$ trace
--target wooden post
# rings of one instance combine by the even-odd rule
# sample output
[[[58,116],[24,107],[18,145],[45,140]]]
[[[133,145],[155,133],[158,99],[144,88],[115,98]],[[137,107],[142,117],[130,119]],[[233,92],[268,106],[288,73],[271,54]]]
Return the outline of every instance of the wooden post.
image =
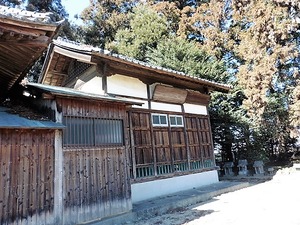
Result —
[[[54,213],[55,223],[58,224],[63,224],[63,172],[63,160],[62,139],[62,131],[60,130],[56,130],[55,133],[54,154],[55,161],[54,164]]]
[[[174,150],[172,142],[172,132],[170,124],[170,121],[168,121],[168,129],[169,143],[170,150],[171,156],[171,168],[173,173],[175,172],[174,159]],[[168,116],[168,120],[169,120],[169,114]]]
[[[190,161],[191,161],[190,158],[190,152],[189,143],[187,131],[186,127],[185,112],[184,107],[185,106],[181,105],[183,116],[183,120],[184,128],[183,126],[184,132],[184,136],[186,149],[187,155],[188,170],[191,170]]]
[[[200,131],[200,127],[199,116],[194,117],[196,118],[196,121],[197,131],[199,144],[200,154],[202,164],[202,168],[204,168],[204,163],[203,154],[203,150],[202,143],[203,145],[202,131]]]
[[[208,120],[208,126],[210,127],[208,127],[210,135],[209,134],[210,141],[211,153],[212,155],[213,165],[216,166],[216,162],[214,152],[213,138],[212,133],[212,129],[210,120],[210,116],[207,108]]]
[[[154,133],[152,123],[152,116],[150,111],[149,113],[149,119],[150,135],[152,148],[153,162],[154,175],[157,176],[157,163],[156,150],[154,137]],[[147,85],[147,92],[148,104],[148,108],[151,112],[151,98],[150,87],[151,86]]]
[[[128,112],[129,126],[130,140],[130,144],[131,152],[132,158],[131,156],[132,162],[131,161],[132,166],[133,178],[135,179],[137,178],[136,171],[136,166],[135,151],[134,134],[133,130],[132,121],[132,112],[130,109]]]
[[[104,63],[103,69],[102,72],[102,90],[103,90],[105,94],[107,94],[107,90],[108,92],[107,87],[107,63]]]

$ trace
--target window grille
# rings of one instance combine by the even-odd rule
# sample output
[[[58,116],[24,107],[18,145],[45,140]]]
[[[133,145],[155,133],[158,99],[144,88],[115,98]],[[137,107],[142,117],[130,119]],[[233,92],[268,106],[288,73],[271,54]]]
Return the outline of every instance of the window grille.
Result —
[[[79,77],[81,75],[93,65],[86,63],[75,60],[73,60],[70,64],[70,65],[68,69],[68,76],[65,82],[66,83],[70,82],[71,81],[77,77]]]
[[[66,125],[66,128],[63,132],[63,140],[64,146],[112,146],[117,145],[119,146],[124,145],[124,141],[123,122],[121,119],[113,119],[93,118],[73,117],[65,116],[63,120],[64,125]]]

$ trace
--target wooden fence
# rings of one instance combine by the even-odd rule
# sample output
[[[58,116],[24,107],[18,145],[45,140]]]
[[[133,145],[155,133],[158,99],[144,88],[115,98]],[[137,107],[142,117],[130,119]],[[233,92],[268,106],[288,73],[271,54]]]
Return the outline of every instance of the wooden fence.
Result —
[[[0,183],[1,190],[0,193],[0,224],[54,224],[54,218],[53,214],[54,208],[54,131],[36,130],[22,130],[0,129],[0,164],[1,168]]]
[[[64,152],[64,217],[68,219],[68,223],[72,224],[89,220],[115,215],[128,211],[131,206],[130,183],[126,181],[129,180],[124,166],[126,163],[124,154],[125,154],[124,148],[107,148],[105,149],[69,150]]]

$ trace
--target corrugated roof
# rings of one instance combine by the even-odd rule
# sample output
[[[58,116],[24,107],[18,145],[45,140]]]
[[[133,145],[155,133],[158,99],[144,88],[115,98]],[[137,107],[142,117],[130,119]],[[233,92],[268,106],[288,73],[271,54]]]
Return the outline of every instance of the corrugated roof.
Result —
[[[25,86],[36,88],[56,96],[60,96],[78,98],[86,99],[91,100],[99,100],[112,102],[116,102],[133,105],[142,105],[143,103],[131,101],[129,101],[123,98],[118,98],[110,96],[90,93],[85,92],[77,90],[71,88],[54,86],[50,85],[34,83],[29,83]]]
[[[11,129],[63,129],[65,126],[63,124],[52,122],[54,121],[44,121],[32,120],[22,117],[21,117],[17,114],[12,114],[8,112],[9,109],[4,107],[0,107],[0,129],[6,128]]]
[[[159,71],[172,75],[177,78],[180,78],[192,80],[209,86],[213,86],[222,89],[227,90],[227,91],[231,89],[231,85],[222,84],[220,83],[201,78],[193,76],[190,75],[182,72],[173,70],[158,66],[131,58],[123,55],[112,53],[111,51],[79,43],[80,42],[75,42],[60,38],[56,39],[58,40],[53,40],[53,43],[58,46],[66,48],[72,51],[75,51],[79,53],[86,54],[94,54],[100,56],[108,57],[111,59],[115,58],[117,60],[137,65],[146,68]]]

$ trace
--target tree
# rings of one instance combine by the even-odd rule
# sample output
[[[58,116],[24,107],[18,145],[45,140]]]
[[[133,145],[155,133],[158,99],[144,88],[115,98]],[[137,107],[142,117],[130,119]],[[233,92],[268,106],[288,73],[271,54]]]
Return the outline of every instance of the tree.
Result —
[[[104,1],[96,0],[90,0],[90,6],[84,10],[80,16],[84,22],[83,29],[85,33],[85,40],[87,44],[96,45],[104,48],[106,44],[114,40],[115,35],[118,30],[126,28],[129,24],[129,14],[132,10],[132,9],[138,1],[132,0],[127,1],[121,0],[108,0]]]
[[[26,0],[27,4],[26,8],[28,11],[47,12],[55,12],[56,15],[60,16],[60,18],[66,18],[68,15],[64,7],[61,3],[61,0]]]
[[[158,65],[167,68],[183,72],[190,75],[201,78],[221,82],[225,82],[228,78],[225,66],[223,62],[216,60],[213,56],[209,55],[204,51],[201,48],[195,41],[189,41],[185,39],[177,38],[166,38],[159,42],[156,48],[152,48],[147,54],[147,58],[150,63]]]
[[[18,0],[0,0],[0,5],[2,5],[10,7],[14,7],[18,6],[22,4],[22,1]]]
[[[133,10],[133,12],[130,17],[129,26],[128,28],[118,30],[116,34],[114,42],[109,45],[111,49],[119,53],[135,58],[139,60],[145,61],[147,52],[149,48],[155,49],[161,39],[165,39],[168,34],[168,28],[166,19],[162,16],[159,15],[154,11],[144,6],[139,6]]]

